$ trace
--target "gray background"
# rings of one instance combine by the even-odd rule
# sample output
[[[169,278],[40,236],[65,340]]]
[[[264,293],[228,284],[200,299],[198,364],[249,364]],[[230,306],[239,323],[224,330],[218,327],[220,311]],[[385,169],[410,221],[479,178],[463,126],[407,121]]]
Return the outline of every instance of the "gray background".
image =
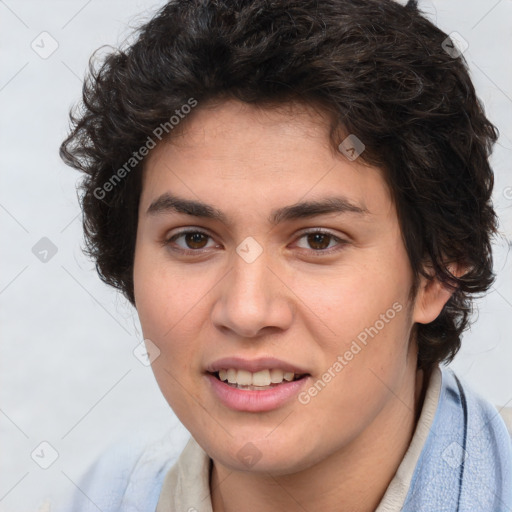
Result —
[[[82,79],[91,52],[103,44],[120,44],[136,25],[148,18],[162,2],[141,1],[44,1],[0,0],[0,106],[1,160],[0,217],[2,228],[0,290],[1,314],[0,391],[0,428],[2,443],[0,462],[0,511],[51,510],[74,486],[87,466],[111,442],[125,436],[154,437],[174,427],[177,447],[184,445],[188,435],[162,397],[151,372],[131,353],[143,338],[134,310],[117,294],[99,281],[93,266],[81,253],[82,233],[75,188],[80,174],[66,167],[59,159],[58,146],[66,134],[68,109],[79,99]],[[458,31],[469,44],[465,54],[479,95],[491,119],[502,132],[492,160],[496,174],[495,201],[504,237],[512,239],[512,66],[510,50],[512,46],[512,1],[443,0],[420,2],[445,32]],[[496,405],[512,404],[512,348],[508,320],[512,314],[512,267],[505,238],[495,245],[497,281],[487,297],[479,301],[479,320],[464,337],[463,348],[452,365],[471,386]],[[57,453],[59,458],[45,470],[41,467],[49,464]],[[59,47],[48,56],[53,44]]]

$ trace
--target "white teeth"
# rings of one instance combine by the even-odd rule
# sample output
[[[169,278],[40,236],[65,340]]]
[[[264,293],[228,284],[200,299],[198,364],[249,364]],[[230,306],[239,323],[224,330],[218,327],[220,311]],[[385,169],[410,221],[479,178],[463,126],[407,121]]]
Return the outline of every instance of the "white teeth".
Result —
[[[289,382],[294,380],[296,374],[292,372],[285,372],[280,369],[266,369],[253,373],[246,370],[239,370],[231,368],[229,369],[223,369],[219,370],[219,377],[221,381],[226,381],[230,384],[234,384],[244,386],[268,387],[274,384],[280,384],[284,380]]]
[[[271,369],[270,372],[270,378],[272,383],[281,383],[283,379],[284,373],[282,370],[278,369]]]
[[[228,369],[227,372],[227,378],[228,382],[233,384],[237,382],[236,378],[237,376],[237,370],[235,369]]]
[[[244,370],[238,370],[236,378],[236,383],[240,385],[252,385],[252,376],[251,372]]]
[[[270,374],[269,370],[263,370],[252,374],[252,385],[257,386],[269,386],[271,383]]]

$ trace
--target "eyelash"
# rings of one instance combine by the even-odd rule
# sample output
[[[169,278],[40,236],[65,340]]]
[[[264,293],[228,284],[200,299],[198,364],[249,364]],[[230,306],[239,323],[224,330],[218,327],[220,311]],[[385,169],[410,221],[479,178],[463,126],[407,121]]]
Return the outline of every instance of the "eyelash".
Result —
[[[333,240],[338,243],[338,248],[322,249],[310,249],[312,250],[302,249],[303,251],[307,251],[311,253],[315,256],[325,256],[340,251],[348,242],[335,236],[331,232],[320,229],[314,229],[300,234],[298,240],[312,234],[320,234],[328,236]],[[163,246],[169,247],[174,251],[179,252],[185,255],[198,255],[209,249],[187,249],[170,247],[173,242],[179,238],[188,234],[201,234],[206,236],[211,239],[214,238],[206,232],[198,229],[182,230],[161,242]]]

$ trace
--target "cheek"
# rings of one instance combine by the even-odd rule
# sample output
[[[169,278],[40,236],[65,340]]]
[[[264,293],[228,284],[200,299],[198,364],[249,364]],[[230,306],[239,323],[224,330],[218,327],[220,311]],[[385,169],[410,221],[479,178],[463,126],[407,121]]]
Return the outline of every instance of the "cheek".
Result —
[[[192,272],[170,272],[170,267],[149,257],[145,258],[142,249],[136,256],[134,268],[134,286],[137,309],[144,337],[152,341],[160,349],[160,355],[152,362],[152,370],[163,395],[171,407],[180,418],[187,423],[191,408],[189,403],[191,395],[195,395],[197,383],[192,376],[197,374],[197,369],[192,366],[197,360],[197,346],[193,342],[197,337],[197,333],[200,326],[197,319],[202,318],[201,301],[208,289],[205,283],[201,284]]]
[[[337,336],[328,338],[324,336],[322,349],[324,356],[323,373],[317,377],[307,392],[311,398],[311,407],[317,411],[326,411],[330,423],[344,426],[346,435],[355,435],[367,427],[384,407],[398,395],[407,369],[410,321],[408,317],[406,304],[402,305],[396,301],[374,311],[379,314],[367,322],[368,312],[352,306],[353,315],[338,315],[338,321],[334,325]],[[324,417],[319,412],[319,422]],[[379,316],[381,312],[384,316],[384,320]],[[333,442],[337,436],[333,433]]]
[[[411,284],[407,266],[399,263],[393,265],[373,259],[374,261],[347,263],[330,272],[319,274],[295,274],[289,285],[299,299],[298,304],[302,304],[304,316],[311,319],[310,327],[316,323],[323,327],[323,337],[318,330],[319,339],[327,337],[337,343],[342,343],[356,338],[358,334],[378,322],[379,331],[385,321],[387,331],[397,315],[397,310],[405,311],[408,301],[409,290]]]
[[[339,404],[338,410],[359,412],[361,403],[377,404],[388,392],[381,381],[389,383],[392,388],[399,383],[405,367],[408,351],[411,322],[409,315],[409,292],[411,283],[408,264],[396,252],[393,265],[391,259],[373,258],[345,266],[332,275],[296,278],[293,287],[299,297],[304,300],[303,318],[309,318],[308,328],[316,345],[322,351],[322,365],[326,372],[330,369],[337,376],[324,378],[332,382],[322,394],[326,408],[330,402]]]
[[[198,305],[207,288],[207,284],[199,277],[198,273],[185,266],[178,269],[172,266],[160,248],[152,248],[151,244],[142,242],[136,247],[134,266],[134,291],[137,310],[145,335],[150,336],[161,337],[171,330],[183,327],[183,319],[189,314],[193,314],[194,307]]]
[[[177,275],[170,276],[164,273],[152,274],[150,275],[139,275],[140,281],[135,286],[135,295],[138,314],[145,337],[153,340],[159,345],[162,352],[179,351],[191,344],[185,342],[199,327],[198,322],[201,317],[201,300],[207,292],[208,288],[189,276]]]
[[[200,351],[199,340],[209,338],[201,333],[210,326],[209,305],[209,293],[215,283],[215,277],[185,266],[179,269],[171,265],[165,258],[153,256],[149,250],[145,253],[142,248],[136,255],[134,267],[134,283],[137,311],[145,338],[150,340],[160,349],[160,355],[153,363],[152,368],[159,386],[172,408],[179,412],[186,408],[186,401],[183,394],[178,391],[183,387],[193,394],[198,384],[197,375],[201,371],[198,355]]]

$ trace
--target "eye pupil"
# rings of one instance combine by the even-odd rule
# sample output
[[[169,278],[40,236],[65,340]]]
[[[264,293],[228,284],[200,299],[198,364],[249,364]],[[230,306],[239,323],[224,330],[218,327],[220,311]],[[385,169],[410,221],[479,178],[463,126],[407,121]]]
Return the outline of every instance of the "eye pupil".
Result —
[[[206,241],[207,237],[207,236],[202,233],[196,232],[194,233],[186,233],[185,236],[186,242],[188,247],[193,248],[195,249],[204,247],[204,243],[201,243]]]
[[[331,235],[319,233],[315,233],[313,234],[309,234],[308,237],[308,242],[313,249],[324,249],[328,247],[330,241]],[[324,242],[327,240],[327,243]],[[320,247],[317,246],[320,245]]]

